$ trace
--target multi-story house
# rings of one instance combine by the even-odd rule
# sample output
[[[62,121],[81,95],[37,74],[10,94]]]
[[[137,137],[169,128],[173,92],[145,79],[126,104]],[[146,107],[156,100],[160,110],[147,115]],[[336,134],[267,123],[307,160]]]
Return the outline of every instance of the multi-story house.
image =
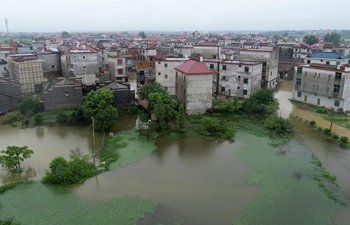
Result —
[[[318,64],[310,64],[308,65],[300,65],[295,67],[294,86],[294,92],[293,97],[295,100],[319,106],[323,106],[329,109],[334,108],[341,108],[345,111],[350,111],[350,64],[339,65],[337,66]]]
[[[309,64],[320,64],[331,65],[336,66],[346,64],[348,63],[349,58],[336,52],[315,52],[308,56],[304,59],[304,63]]]
[[[183,58],[166,58],[164,59],[156,59],[155,66],[156,77],[156,81],[162,85],[168,92],[170,95],[175,96],[175,89],[176,75],[175,77],[176,72],[174,69],[182,64],[189,59]]]
[[[308,55],[312,53],[311,50],[311,46],[305,43],[298,43],[293,46],[293,58],[296,59],[305,59]]]
[[[156,79],[155,74],[155,61],[136,61],[137,82],[137,86],[147,84]]]
[[[239,59],[242,60],[259,61],[263,63],[262,68],[262,88],[274,88],[277,84],[279,82],[278,69],[279,55],[279,51],[274,49],[273,50],[261,49],[241,49],[239,55]]]
[[[109,70],[110,74],[114,80],[115,79],[118,82],[128,82],[128,77],[133,74],[133,56],[131,55],[123,55],[119,56],[110,56],[108,66],[109,64]]]
[[[46,78],[53,77],[57,77],[62,76],[61,65],[59,52],[57,49],[53,50],[54,49],[50,49],[48,50],[42,50],[37,52],[38,56],[42,61],[43,59],[43,67],[44,75]]]
[[[199,54],[205,59],[219,59],[219,58],[221,55],[221,46],[217,44],[213,43],[200,43],[202,44],[198,44],[193,47],[193,52]]]
[[[22,94],[29,94],[38,93],[43,90],[43,82],[47,82],[47,78],[44,77],[43,64],[44,61],[39,58],[37,54],[17,54],[8,56],[8,69],[10,72],[10,77],[18,82],[20,86],[20,90]]]
[[[64,76],[69,77],[81,78],[84,85],[91,85],[95,83],[96,79],[96,73],[99,73],[98,57],[96,49],[90,46],[84,45],[79,45],[76,47],[63,52],[61,56],[61,66]]]
[[[206,110],[212,107],[212,76],[215,72],[211,71],[204,62],[198,62],[193,60],[189,60],[174,69],[177,71],[175,75],[176,77],[175,89],[176,89],[175,95],[177,100],[184,106],[186,114],[202,114],[206,112]]]
[[[262,71],[263,63],[261,62],[239,61],[223,61],[220,66],[219,87],[219,94],[230,96],[236,96],[240,98],[247,98],[255,91],[261,88]]]

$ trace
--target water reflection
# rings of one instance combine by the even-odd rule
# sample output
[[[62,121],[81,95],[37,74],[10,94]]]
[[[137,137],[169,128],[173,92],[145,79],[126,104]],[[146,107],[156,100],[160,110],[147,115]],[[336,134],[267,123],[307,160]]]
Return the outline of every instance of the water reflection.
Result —
[[[44,127],[40,127],[36,128],[36,136],[39,138],[43,138],[45,134],[45,130]]]
[[[6,184],[14,182],[25,181],[30,181],[34,180],[32,179],[38,175],[33,167],[28,167],[24,169],[22,170],[24,171],[17,173],[13,173],[9,171],[2,171],[2,173],[0,176],[0,178],[3,184]]]

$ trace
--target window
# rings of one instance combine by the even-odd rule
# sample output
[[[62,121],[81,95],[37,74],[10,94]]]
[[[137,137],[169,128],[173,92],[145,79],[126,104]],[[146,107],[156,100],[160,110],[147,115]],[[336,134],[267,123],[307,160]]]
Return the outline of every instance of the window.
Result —
[[[311,60],[307,60],[307,64],[310,64],[311,62]]]
[[[335,79],[337,80],[341,80],[342,73],[336,72],[335,75]]]
[[[223,65],[222,68],[224,70],[226,70],[226,65]]]
[[[297,73],[302,73],[302,69],[304,68],[298,67],[297,69]]]
[[[210,69],[214,69],[214,64],[210,64]]]
[[[168,67],[168,64],[166,63],[165,62],[164,67]]]
[[[243,82],[244,84],[248,84],[248,78],[244,78]]]
[[[247,95],[247,90],[243,90],[243,95]]]
[[[216,59],[216,55],[213,55],[213,59]]]
[[[297,97],[301,97],[302,95],[301,91],[300,93],[299,91],[297,94]]]
[[[334,106],[339,107],[340,105],[340,101],[339,100],[335,100],[334,105]]]
[[[222,80],[225,81],[226,81],[226,76],[222,76]]]
[[[326,64],[329,65],[330,65],[330,61],[326,61]]]
[[[53,65],[50,67],[55,68],[55,66]]]
[[[158,72],[158,76],[161,75],[161,72]]]
[[[65,92],[65,96],[68,97],[69,96],[69,92]]]
[[[165,73],[164,78],[167,79],[168,77],[167,73],[166,75]]]
[[[238,89],[240,89],[239,85],[237,88]]]
[[[245,67],[245,72],[248,73],[249,71],[249,67]]]
[[[85,56],[83,56],[83,59],[85,59]]]
[[[178,72],[176,72],[176,77],[178,77]]]
[[[221,87],[221,92],[225,92],[225,87]]]
[[[298,78],[296,80],[296,85],[301,85],[301,80],[302,79]]]
[[[85,69],[86,67],[87,66],[82,67]]]
[[[238,66],[241,67],[241,65]]]
[[[168,87],[165,86],[164,88],[167,92],[168,91]]]
[[[118,65],[122,65],[122,59],[118,59]]]
[[[272,70],[270,73],[270,76],[272,76]]]
[[[267,62],[263,62],[263,66],[267,66]]]
[[[118,73],[119,75],[123,74],[123,69],[118,69]]]
[[[320,60],[320,62],[323,62],[323,60]]]
[[[159,62],[158,60],[158,64],[161,64],[160,60]]]
[[[333,92],[335,93],[339,93],[340,91],[340,85],[334,85]]]

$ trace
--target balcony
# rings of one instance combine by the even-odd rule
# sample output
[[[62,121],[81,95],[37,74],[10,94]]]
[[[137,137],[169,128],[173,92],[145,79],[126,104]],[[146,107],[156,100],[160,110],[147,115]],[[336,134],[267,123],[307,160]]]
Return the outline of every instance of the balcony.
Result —
[[[339,93],[333,92],[332,94],[332,98],[339,98]]]

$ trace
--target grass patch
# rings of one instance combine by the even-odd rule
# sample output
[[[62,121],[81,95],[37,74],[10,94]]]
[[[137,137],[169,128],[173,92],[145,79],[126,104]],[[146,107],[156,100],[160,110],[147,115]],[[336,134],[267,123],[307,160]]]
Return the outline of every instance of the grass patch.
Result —
[[[49,187],[37,182],[29,184],[24,184],[18,185],[15,189],[8,191],[0,196],[0,202],[2,203],[0,219],[7,220],[13,218],[13,220],[22,224],[32,225],[45,224],[57,224],[74,225],[78,224],[91,225],[96,224],[107,225],[112,224],[135,225],[139,220],[143,218],[146,213],[152,213],[157,204],[153,199],[144,199],[137,197],[119,197],[104,201],[89,204],[81,202],[78,195],[74,191],[67,193],[60,193]]]
[[[51,125],[49,126],[56,125],[60,125],[57,121],[57,117],[60,113],[68,117],[74,112],[76,111],[74,110],[61,110],[59,111],[53,111],[43,112],[41,113],[42,117],[42,125]]]
[[[105,151],[113,155],[117,154],[118,156],[117,160],[113,160],[109,163],[108,168],[110,170],[115,170],[120,167],[139,161],[145,157],[153,153],[156,149],[155,142],[154,140],[150,140],[145,137],[139,136],[136,131],[130,131],[122,133],[117,136],[110,139],[106,148]]]

